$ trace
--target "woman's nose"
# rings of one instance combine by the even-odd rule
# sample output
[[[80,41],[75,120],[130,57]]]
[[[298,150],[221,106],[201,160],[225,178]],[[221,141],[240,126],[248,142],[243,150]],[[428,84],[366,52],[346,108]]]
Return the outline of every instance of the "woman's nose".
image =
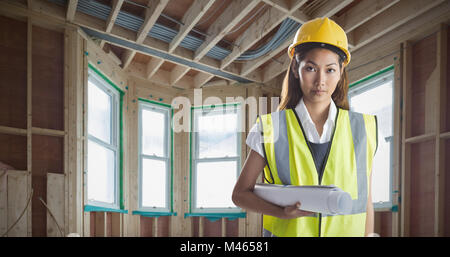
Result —
[[[325,84],[326,78],[326,74],[324,72],[320,71],[316,73],[316,86],[324,86]]]

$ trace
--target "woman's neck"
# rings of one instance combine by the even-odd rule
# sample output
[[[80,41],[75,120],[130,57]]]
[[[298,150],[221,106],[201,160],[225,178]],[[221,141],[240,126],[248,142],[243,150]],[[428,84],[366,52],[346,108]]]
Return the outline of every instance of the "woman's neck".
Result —
[[[319,135],[321,135],[321,131],[326,120],[327,120],[331,101],[330,100],[327,104],[326,102],[322,102],[312,103],[304,100],[305,105],[312,120],[318,129]]]

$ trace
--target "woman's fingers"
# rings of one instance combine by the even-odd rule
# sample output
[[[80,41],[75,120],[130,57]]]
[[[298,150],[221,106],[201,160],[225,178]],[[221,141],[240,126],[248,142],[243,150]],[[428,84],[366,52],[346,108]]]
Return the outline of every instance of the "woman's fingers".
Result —
[[[284,210],[287,217],[288,218],[294,218],[298,217],[307,216],[314,214],[315,213],[307,211],[301,210],[300,209],[301,204],[302,203],[298,202],[293,205],[284,207]]]

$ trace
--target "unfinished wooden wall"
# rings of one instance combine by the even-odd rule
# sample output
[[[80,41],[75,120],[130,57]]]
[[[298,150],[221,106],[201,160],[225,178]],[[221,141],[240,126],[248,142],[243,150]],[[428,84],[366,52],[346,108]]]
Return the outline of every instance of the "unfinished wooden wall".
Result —
[[[48,226],[53,227],[53,220],[48,223],[48,211],[44,204],[48,201],[48,188],[55,188],[50,194],[65,195],[64,186],[64,180],[48,180],[48,174],[53,173],[64,175],[65,171],[65,123],[64,44],[64,31],[48,29],[34,23],[28,19],[14,19],[0,15],[0,51],[6,56],[0,60],[0,73],[3,79],[0,83],[0,149],[0,162],[8,166],[7,172],[3,175],[2,192],[6,192],[6,201],[0,202],[0,209],[6,211],[7,223],[1,226],[0,234],[5,233],[19,217],[20,213],[26,208],[26,213],[7,236],[48,236]],[[65,202],[63,197],[62,212],[52,204],[55,214],[64,232]],[[29,204],[27,200],[31,195],[33,191],[33,195]]]
[[[445,226],[449,221],[449,216],[445,209],[445,199],[449,197],[446,180],[446,171],[448,167],[445,160],[449,158],[449,152],[445,152],[448,139],[448,129],[446,120],[448,119],[447,79],[448,51],[449,46],[447,25],[442,25],[438,31],[420,40],[413,42],[409,41],[403,44],[403,122],[403,132],[402,147],[403,151],[402,186],[402,216],[401,235],[406,236],[443,236],[449,233]]]

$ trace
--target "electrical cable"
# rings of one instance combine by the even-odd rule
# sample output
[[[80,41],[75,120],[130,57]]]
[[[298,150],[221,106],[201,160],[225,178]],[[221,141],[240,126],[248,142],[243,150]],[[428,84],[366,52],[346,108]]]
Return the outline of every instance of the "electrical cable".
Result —
[[[64,237],[64,232],[63,234],[62,230],[55,217],[47,205],[40,196],[39,199],[46,208],[50,215],[53,219],[56,224],[59,231],[61,235],[61,237]]]
[[[17,224],[24,214],[25,212],[28,208],[32,198],[33,194],[33,188],[31,188],[31,191],[25,207],[21,214],[20,214],[18,219],[13,223],[1,237],[3,237],[7,236],[7,235],[13,227]]]
[[[235,59],[237,61],[246,61],[255,59],[262,56],[275,49],[291,36],[300,26],[300,24],[288,18],[283,21],[280,27],[273,37],[263,46],[254,50],[248,50]],[[78,0],[77,10],[84,13],[106,21],[111,11],[111,7],[93,0]],[[144,21],[142,18],[128,13],[124,11],[120,11],[115,21],[117,25],[133,31],[139,31]],[[149,32],[149,36],[165,42],[170,43],[178,33],[178,31],[160,24],[156,23]],[[200,47],[204,40],[198,38],[188,34],[181,42],[179,46],[195,52]],[[206,55],[217,60],[224,60],[231,52],[231,51],[215,44]],[[62,5],[66,5],[67,0],[47,0]],[[127,2],[145,8],[149,7],[125,0]],[[194,29],[191,30],[201,35],[209,35]],[[240,46],[222,39],[222,41],[234,46],[238,47]],[[170,17],[170,20],[179,24],[183,24],[183,23]],[[249,18],[244,24],[251,21],[252,17]],[[170,16],[164,15],[162,16],[166,18]],[[241,29],[242,24],[237,29]]]

